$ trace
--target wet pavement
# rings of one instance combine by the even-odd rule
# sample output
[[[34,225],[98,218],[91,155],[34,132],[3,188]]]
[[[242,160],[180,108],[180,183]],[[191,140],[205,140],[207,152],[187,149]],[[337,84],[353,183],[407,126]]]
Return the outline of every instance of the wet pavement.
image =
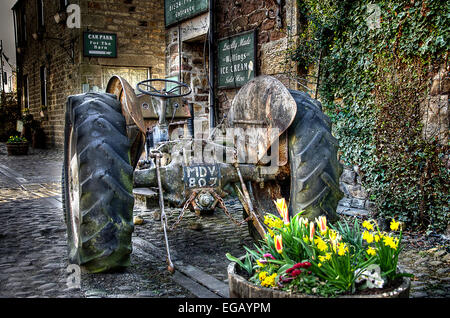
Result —
[[[227,297],[227,278],[226,269],[229,262],[224,255],[228,252],[236,256],[243,254],[243,245],[252,246],[253,242],[249,236],[246,225],[237,226],[219,209],[212,215],[197,216],[193,213],[186,213],[176,229],[168,233],[173,261],[179,270],[172,276],[166,269],[163,234],[159,219],[158,209],[149,209],[136,205],[134,213],[143,217],[145,223],[136,226],[133,235],[133,252],[131,256],[131,266],[122,272],[98,274],[78,273],[76,269],[68,267],[66,244],[66,232],[62,211],[60,178],[63,154],[60,150],[40,150],[31,148],[28,156],[7,156],[5,144],[0,142],[0,297],[61,297],[65,298],[104,297],[113,298],[138,297],[161,298],[198,297],[202,298]],[[411,298],[446,298],[450,296],[450,242],[442,235],[430,237],[408,231],[405,235],[405,248],[400,257],[400,263],[405,270],[415,275],[412,281]],[[237,219],[242,219],[242,208],[238,201],[231,198],[226,203],[232,216]],[[170,227],[177,218],[181,209],[168,209]]]

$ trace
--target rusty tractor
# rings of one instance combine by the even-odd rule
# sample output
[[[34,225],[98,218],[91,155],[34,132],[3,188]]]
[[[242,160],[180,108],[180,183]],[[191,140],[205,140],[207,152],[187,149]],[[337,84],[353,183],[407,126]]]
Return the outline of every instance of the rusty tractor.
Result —
[[[145,80],[137,85],[138,94],[122,77],[114,76],[109,82],[105,93],[88,93],[68,97],[65,121],[65,142],[62,181],[64,214],[67,226],[69,258],[71,262],[81,265],[90,272],[98,272],[128,266],[132,249],[131,238],[133,230],[133,187],[154,188],[158,193],[161,221],[164,231],[169,271],[174,270],[167,238],[168,218],[164,208],[167,203],[182,209],[177,219],[172,223],[177,226],[185,212],[192,211],[198,214],[220,208],[237,224],[247,223],[251,235],[256,239],[265,236],[264,214],[275,213],[273,200],[283,197],[287,198],[290,217],[300,212],[311,220],[322,214],[331,220],[337,219],[336,206],[343,195],[339,188],[339,178],[343,170],[337,158],[338,141],[331,135],[331,121],[322,111],[320,102],[299,91],[289,90],[275,78],[268,76],[256,77],[241,88],[233,100],[230,110],[218,126],[204,130],[183,102],[183,97],[191,93],[191,89],[184,83],[168,80]],[[230,216],[223,199],[228,195],[237,195],[246,213],[241,221]],[[151,129],[144,120],[143,111],[150,109],[158,116]],[[183,113],[185,121],[174,122],[177,113]]]

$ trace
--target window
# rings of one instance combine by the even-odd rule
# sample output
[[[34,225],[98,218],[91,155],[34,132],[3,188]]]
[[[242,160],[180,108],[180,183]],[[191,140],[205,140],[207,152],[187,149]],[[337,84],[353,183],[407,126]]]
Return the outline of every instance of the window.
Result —
[[[41,92],[41,105],[46,106],[47,106],[47,69],[45,66],[41,66],[40,69],[40,74]]]
[[[15,36],[16,44],[21,45],[27,40],[26,33],[27,33],[26,26],[26,17],[24,7],[14,7],[14,14],[15,32]]]
[[[45,23],[44,12],[44,5],[43,0],[36,0],[37,13],[38,29],[38,30],[43,28]]]

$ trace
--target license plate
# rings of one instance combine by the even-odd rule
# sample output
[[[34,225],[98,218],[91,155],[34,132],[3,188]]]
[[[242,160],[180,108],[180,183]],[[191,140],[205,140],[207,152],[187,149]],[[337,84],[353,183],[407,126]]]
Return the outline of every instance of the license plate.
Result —
[[[218,165],[214,164],[196,164],[198,165],[185,166],[183,167],[184,175],[184,182],[186,187],[190,189],[197,188],[215,188],[219,187],[220,177],[220,170]]]

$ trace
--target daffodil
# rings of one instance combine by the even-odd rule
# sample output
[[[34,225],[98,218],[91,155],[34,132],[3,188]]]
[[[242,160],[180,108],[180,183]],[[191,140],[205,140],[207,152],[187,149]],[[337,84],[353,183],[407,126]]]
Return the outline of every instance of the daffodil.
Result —
[[[341,242],[340,244],[339,242],[338,249],[338,255],[340,256],[344,256],[346,252],[350,251],[349,250],[346,244]]]
[[[365,220],[362,224],[362,226],[368,230],[372,230],[374,229],[373,224],[369,221]]]
[[[363,234],[362,238],[367,241],[368,244],[372,243],[374,239],[374,235],[371,233],[367,231],[364,231]]]
[[[375,234],[374,237],[375,242],[379,242],[380,240],[380,235],[379,234]]]
[[[268,229],[278,228],[276,229],[281,229],[283,225],[283,221],[277,217],[272,215],[265,215],[264,218],[264,224],[265,224],[270,228]]]
[[[389,236],[385,236],[383,237],[383,241],[386,247],[387,246],[388,246],[393,249],[397,249],[398,243],[398,239],[395,239]]]
[[[287,206],[284,198],[280,199],[278,199],[275,201],[274,202],[279,213],[282,218],[285,225],[287,225],[290,223],[289,218],[289,214]]]
[[[390,229],[393,231],[397,231],[400,225],[400,222],[396,222],[395,219],[392,219],[390,225]]]
[[[314,241],[317,246],[318,249],[322,252],[328,250],[328,245],[324,242],[322,238],[318,237],[314,240]]]
[[[376,255],[376,250],[373,248],[369,246],[367,250],[366,251],[368,255],[372,255],[372,256]]]

